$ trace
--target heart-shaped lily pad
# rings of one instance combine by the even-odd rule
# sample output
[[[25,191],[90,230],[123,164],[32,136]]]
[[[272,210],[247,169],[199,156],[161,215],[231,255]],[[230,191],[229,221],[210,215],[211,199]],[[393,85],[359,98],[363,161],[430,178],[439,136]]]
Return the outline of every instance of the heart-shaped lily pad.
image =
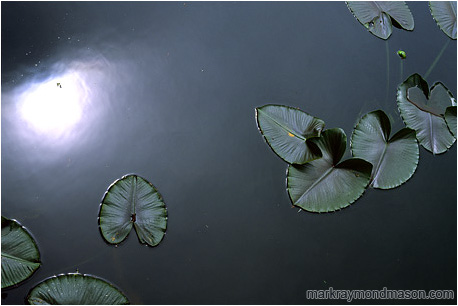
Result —
[[[449,90],[440,82],[436,83],[429,89],[426,81],[418,74],[413,74],[408,79],[398,86],[397,97],[398,108],[402,118],[407,127],[415,130],[417,139],[423,147],[434,154],[439,154],[444,152],[454,144],[456,138],[451,134],[444,118],[447,107],[456,105],[455,99]]]
[[[414,19],[405,1],[347,1],[347,6],[357,20],[373,34],[378,37],[387,40],[392,32],[392,26],[393,24],[392,19],[402,28],[406,30],[414,30]]]
[[[385,189],[394,188],[404,183],[412,176],[416,169],[419,157],[419,149],[414,130],[408,128],[400,129],[390,140],[391,126],[388,116],[380,110],[369,113],[363,116],[355,128],[352,135],[351,142],[352,153],[354,157],[361,158],[373,164],[371,187]]]
[[[261,107],[256,108],[256,117],[258,126],[261,133],[272,150],[281,158],[288,163],[295,164],[302,164],[321,157],[321,153],[314,143],[310,142],[312,138],[319,137],[324,127],[324,122],[298,109],[286,106],[278,105],[266,105]]]
[[[313,212],[328,212],[338,210],[348,206],[359,198],[363,193],[369,182],[372,169],[372,165],[368,162],[362,159],[356,158],[351,158],[339,163],[346,150],[346,135],[342,129],[337,128],[326,130],[323,132],[321,137],[313,139],[323,154],[322,158],[310,162],[303,165],[291,165],[288,167],[287,180],[287,188],[289,196],[293,204],[300,207],[305,210]]]
[[[134,227],[137,233],[138,238],[141,243],[146,243],[151,246],[157,246],[164,237],[167,224],[167,211],[161,195],[153,185],[145,179],[139,176],[131,174],[123,177],[113,183],[108,189],[104,196],[100,207],[99,218],[99,227],[103,237],[109,244],[117,244],[123,241]]]

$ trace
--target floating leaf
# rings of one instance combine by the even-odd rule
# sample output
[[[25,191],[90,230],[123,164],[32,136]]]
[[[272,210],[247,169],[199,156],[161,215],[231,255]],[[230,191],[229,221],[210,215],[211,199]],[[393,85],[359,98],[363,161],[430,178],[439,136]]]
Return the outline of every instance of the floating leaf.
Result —
[[[37,245],[29,232],[15,220],[8,219],[2,216],[1,219],[1,226],[2,230],[1,235],[1,287],[4,288],[17,284],[31,276],[40,266],[40,254]]]
[[[129,304],[129,301],[123,293],[113,285],[97,277],[85,274],[74,273],[63,274],[46,279],[33,288],[26,297],[29,304],[42,305],[46,304],[61,305],[124,305]]]
[[[391,126],[388,116],[382,110],[378,110],[364,115],[355,128],[352,135],[351,142],[352,153],[354,157],[361,158],[369,162],[373,165],[371,187],[383,189],[388,189],[396,187],[404,183],[412,176],[416,169],[419,157],[419,149],[414,130],[408,128],[400,129],[390,140]]]
[[[117,244],[123,241],[134,227],[140,242],[153,246],[158,245],[164,236],[167,224],[167,211],[161,195],[151,183],[139,176],[131,174],[123,177],[114,182],[108,189],[104,196],[100,207],[99,218],[99,225],[102,235],[107,242],[111,244]]]
[[[457,4],[456,1],[430,1],[429,4],[431,13],[433,17],[437,23],[440,29],[448,36],[452,39],[457,39],[457,21],[456,8]]]
[[[369,162],[356,158],[351,158],[339,163],[345,152],[346,146],[346,135],[342,129],[330,129],[324,131],[321,137],[313,139],[323,154],[322,158],[315,160],[303,165],[291,165],[288,167],[287,180],[287,187],[290,198],[293,204],[311,212],[328,212],[337,210],[346,207],[358,199],[363,193],[369,182],[372,166]]]
[[[414,19],[407,5],[404,1],[347,1],[347,5],[350,10],[357,20],[373,34],[378,37],[387,40],[392,32],[392,19],[401,27],[406,30],[414,30]]]
[[[455,100],[449,90],[440,82],[436,83],[429,89],[426,81],[419,74],[413,74],[404,82],[398,86],[397,95],[397,101],[399,110],[402,118],[407,127],[415,130],[417,139],[423,147],[434,154],[439,154],[444,152],[453,145],[455,139],[448,129],[444,116],[447,106],[455,105]]]
[[[445,116],[445,120],[450,131],[456,139],[457,135],[457,106],[450,106],[446,109]]]
[[[261,133],[271,148],[280,158],[289,163],[302,164],[321,157],[321,153],[317,147],[312,143],[309,140],[315,137],[319,137],[324,127],[324,122],[298,109],[286,106],[276,105],[266,105],[261,107],[256,108],[256,117],[258,126]]]

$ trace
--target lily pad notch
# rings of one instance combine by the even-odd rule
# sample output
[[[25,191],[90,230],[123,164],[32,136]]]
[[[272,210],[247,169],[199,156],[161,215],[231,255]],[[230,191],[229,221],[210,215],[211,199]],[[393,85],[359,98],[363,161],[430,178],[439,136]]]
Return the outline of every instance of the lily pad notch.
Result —
[[[352,155],[363,159],[371,163],[373,167],[370,186],[374,188],[385,189],[389,189],[397,187],[404,183],[411,178],[417,168],[419,157],[419,149],[416,137],[415,131],[409,128],[403,128],[390,138],[391,126],[388,116],[382,110],[378,110],[369,113],[362,117],[354,129],[351,140],[351,147]]]
[[[358,21],[372,34],[382,39],[387,40],[392,33],[392,25],[410,31],[414,30],[414,19],[405,1],[347,1],[347,7]]]
[[[453,107],[456,107],[456,101],[451,92],[442,83],[436,82],[430,89],[427,82],[418,74],[417,73],[410,75],[403,83],[398,86],[397,95],[397,103],[400,114],[406,126],[416,131],[416,136],[420,144],[427,150],[434,154],[440,154],[445,152],[453,145],[456,140],[452,132],[455,132],[454,123],[457,119],[453,115]],[[446,109],[451,107],[448,113]]]
[[[104,195],[100,205],[98,221],[100,231],[105,241],[110,244],[116,245],[125,240],[133,227],[134,227],[140,243],[152,246],[156,246],[163,240],[167,226],[168,213],[165,204],[161,195],[155,187],[147,180],[135,174],[128,174],[117,180],[110,185]]]
[[[303,165],[289,165],[287,173],[287,190],[292,204],[310,212],[331,212],[347,207],[361,197],[369,183],[372,169],[372,164],[362,159],[356,158],[351,158],[341,162],[340,161],[346,150],[346,136],[343,130],[339,128],[324,130],[321,137],[313,140],[321,150],[323,157]]]

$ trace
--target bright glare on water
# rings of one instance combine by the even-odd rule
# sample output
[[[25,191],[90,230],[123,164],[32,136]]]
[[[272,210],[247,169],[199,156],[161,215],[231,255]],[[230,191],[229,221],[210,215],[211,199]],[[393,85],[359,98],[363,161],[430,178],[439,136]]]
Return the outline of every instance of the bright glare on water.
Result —
[[[112,64],[106,58],[95,53],[91,53],[90,55],[69,61],[61,60],[52,65],[46,75],[38,75],[22,82],[22,84],[11,90],[4,93],[1,100],[5,103],[2,111],[11,128],[7,132],[19,142],[27,146],[46,148],[57,153],[57,147],[63,147],[67,148],[83,142],[111,108],[106,107],[110,100],[108,96],[119,83],[116,77],[116,64]]]
[[[40,134],[45,134],[50,137],[58,137],[68,131],[81,120],[87,97],[87,88],[85,82],[79,75],[77,71],[70,71],[60,75],[54,76],[42,82],[31,85],[20,97],[20,101],[18,106],[22,119],[26,121],[31,129]]]

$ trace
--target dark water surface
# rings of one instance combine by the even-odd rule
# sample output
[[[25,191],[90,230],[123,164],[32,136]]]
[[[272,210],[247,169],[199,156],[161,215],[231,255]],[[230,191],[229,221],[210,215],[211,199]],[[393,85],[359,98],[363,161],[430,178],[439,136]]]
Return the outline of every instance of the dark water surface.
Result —
[[[456,144],[446,153],[436,157],[420,147],[420,161],[415,175],[403,186],[387,191],[368,189],[356,203],[336,213],[314,214],[293,209],[285,188],[286,166],[268,147],[257,130],[254,108],[268,103],[292,105],[324,120],[327,128],[342,127],[349,138],[356,121],[369,110],[384,109],[396,122],[393,132],[403,126],[396,108],[396,86],[401,82],[399,48],[408,53],[403,65],[403,79],[416,72],[424,75],[448,39],[434,22],[426,2],[408,2],[415,20],[414,32],[394,29],[388,43],[369,34],[341,2],[2,2],[2,156],[1,215],[18,220],[36,236],[44,265],[20,287],[2,291],[2,304],[22,304],[28,291],[42,279],[60,273],[80,271],[105,278],[123,290],[133,304],[303,304],[320,302],[306,299],[307,289],[451,289],[457,291],[457,205]],[[159,247],[151,248],[139,244],[134,232],[117,248],[105,244],[96,225],[99,204],[107,186],[126,173],[136,173],[150,180],[163,195],[169,214],[167,234]],[[427,82],[443,81],[456,98],[457,70],[457,41],[451,41]],[[74,107],[53,115],[55,95]],[[30,99],[44,103],[37,108],[24,107]],[[389,91],[387,96],[387,46],[389,51]],[[340,299],[329,303],[345,303]]]

